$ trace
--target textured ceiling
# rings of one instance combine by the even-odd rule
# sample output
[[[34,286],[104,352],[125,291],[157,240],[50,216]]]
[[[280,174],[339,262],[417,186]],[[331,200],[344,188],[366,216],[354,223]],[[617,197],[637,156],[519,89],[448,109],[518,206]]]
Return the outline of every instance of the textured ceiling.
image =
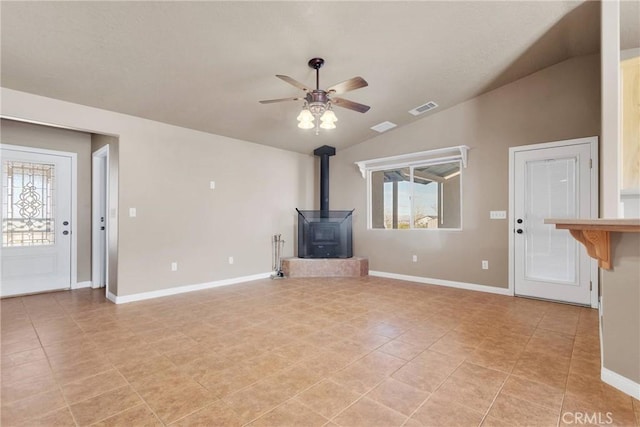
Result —
[[[402,126],[566,59],[599,51],[599,2],[560,1],[506,2],[474,1],[462,2],[22,2],[1,2],[2,86],[14,89],[263,144],[306,153],[325,143],[341,149],[378,135],[370,127],[388,119]],[[354,76],[363,76],[370,86],[345,94],[345,98],[372,106],[366,115],[336,107],[337,129],[318,134],[296,128],[301,102],[261,105],[257,100],[299,96],[302,92],[274,77],[282,73],[313,87],[315,75],[306,62],[317,55],[327,60],[320,76],[320,86],[325,88]],[[416,119],[406,111],[433,99],[441,107]]]

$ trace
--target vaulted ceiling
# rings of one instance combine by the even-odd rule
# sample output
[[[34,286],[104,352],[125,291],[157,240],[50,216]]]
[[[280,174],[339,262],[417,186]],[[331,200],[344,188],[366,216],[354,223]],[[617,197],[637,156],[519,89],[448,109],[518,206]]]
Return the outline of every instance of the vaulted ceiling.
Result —
[[[387,120],[402,126],[566,59],[599,51],[599,2],[562,1],[500,2],[482,1],[454,2],[248,2],[1,2],[2,86],[14,89],[304,153],[326,143],[341,149],[378,135],[370,127]],[[314,87],[314,71],[307,67],[308,59],[319,56],[327,60],[319,75],[322,89],[357,75],[365,78],[370,86],[344,94],[345,98],[372,106],[367,114],[336,108],[338,128],[316,134],[295,127],[302,101],[263,105],[257,100],[299,96],[302,92],[274,76],[281,73]],[[435,101],[441,107],[417,118],[407,111],[428,101]]]

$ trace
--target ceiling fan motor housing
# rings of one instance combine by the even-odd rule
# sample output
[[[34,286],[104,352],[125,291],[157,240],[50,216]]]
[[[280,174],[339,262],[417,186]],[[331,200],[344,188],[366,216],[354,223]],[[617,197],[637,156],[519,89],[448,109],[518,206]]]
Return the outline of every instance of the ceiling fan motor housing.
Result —
[[[310,112],[315,115],[321,114],[327,109],[327,105],[330,100],[326,91],[320,90],[314,90],[306,94],[306,99]]]

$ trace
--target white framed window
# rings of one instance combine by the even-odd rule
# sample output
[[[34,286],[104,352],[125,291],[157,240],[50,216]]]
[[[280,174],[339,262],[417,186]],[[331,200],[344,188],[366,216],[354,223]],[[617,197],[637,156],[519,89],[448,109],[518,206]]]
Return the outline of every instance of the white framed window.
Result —
[[[467,161],[467,146],[453,147],[365,161],[356,163],[367,180],[368,222],[368,229],[425,229],[430,230],[445,229],[462,230],[462,174]]]

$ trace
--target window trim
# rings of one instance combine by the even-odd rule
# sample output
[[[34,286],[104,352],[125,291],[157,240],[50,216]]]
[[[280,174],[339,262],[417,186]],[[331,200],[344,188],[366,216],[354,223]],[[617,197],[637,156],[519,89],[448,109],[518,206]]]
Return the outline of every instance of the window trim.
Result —
[[[426,165],[450,162],[461,159],[463,169],[467,167],[467,160],[469,147],[465,145],[458,145],[460,146],[449,147],[399,155],[355,162],[359,169],[363,178],[367,179],[367,172],[372,171],[388,169],[399,167],[406,167],[420,165]]]
[[[450,147],[394,156],[363,161],[355,162],[366,181],[367,201],[367,230],[377,230],[388,231],[397,229],[391,229],[373,228],[372,223],[372,172],[398,168],[410,168],[410,180],[413,181],[413,168],[418,167],[457,162],[461,163],[461,172],[467,165],[467,154],[469,147],[465,145]],[[461,177],[460,188],[460,226],[457,228],[415,228],[411,227],[406,230],[437,231],[462,231],[463,227],[463,180]],[[413,221],[413,208],[410,213],[410,222]],[[411,195],[412,207],[414,198],[412,187]]]

